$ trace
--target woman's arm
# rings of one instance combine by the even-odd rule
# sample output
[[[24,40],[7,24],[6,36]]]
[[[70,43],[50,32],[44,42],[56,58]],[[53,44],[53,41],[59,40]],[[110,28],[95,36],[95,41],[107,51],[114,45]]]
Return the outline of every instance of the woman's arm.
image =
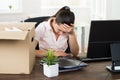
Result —
[[[73,31],[69,33],[69,42],[68,40],[71,52],[73,55],[74,56],[76,57],[78,55],[79,51],[79,47],[76,36],[74,31]]]
[[[63,29],[62,29],[64,32],[68,32],[69,36],[68,42],[70,47],[71,53],[74,55],[72,56],[77,56],[79,52],[79,47],[76,36],[74,30],[74,24],[71,24],[70,26],[66,24],[63,24]]]
[[[79,47],[76,36],[74,30],[74,24],[71,24],[70,26],[66,24],[63,24],[63,29],[61,29],[65,32],[68,32],[69,36],[68,42],[70,47],[70,50],[73,55],[73,56],[77,56],[79,52]]]
[[[47,52],[47,50],[35,50],[35,54],[37,57],[41,57],[46,56]],[[57,56],[68,56],[68,54],[64,53],[66,52],[58,51],[54,51],[54,55]],[[36,41],[35,39],[35,45],[39,44],[38,43],[37,39]]]
[[[42,57],[46,55],[47,51],[48,50],[35,50],[35,55],[38,57]],[[39,44],[38,43],[37,39],[36,41],[35,39],[35,45]]]

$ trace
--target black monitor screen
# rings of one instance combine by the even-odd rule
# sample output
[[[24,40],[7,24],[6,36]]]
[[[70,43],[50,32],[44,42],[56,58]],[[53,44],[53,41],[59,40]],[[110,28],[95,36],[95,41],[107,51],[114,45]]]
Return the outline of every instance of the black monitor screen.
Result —
[[[90,32],[89,39],[88,50],[87,57],[92,58],[100,58],[107,57],[111,57],[110,46],[111,43],[116,43],[120,42],[120,20],[102,20],[100,21],[91,21]]]

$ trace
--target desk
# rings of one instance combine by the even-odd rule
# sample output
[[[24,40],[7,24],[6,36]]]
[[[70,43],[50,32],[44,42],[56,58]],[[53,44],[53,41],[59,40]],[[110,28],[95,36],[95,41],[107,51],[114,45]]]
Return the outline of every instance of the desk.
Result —
[[[31,74],[27,75],[28,74],[19,74],[15,75],[5,74],[0,74],[0,80],[113,80],[120,79],[120,73],[112,73],[108,71],[108,70],[104,67],[111,64],[111,61],[107,61],[91,62],[87,63],[89,64],[88,66],[83,68],[83,69],[75,71],[60,73],[58,77],[50,78],[45,77],[43,74],[42,66],[40,65],[39,64],[37,59],[36,62],[36,63],[34,68]]]

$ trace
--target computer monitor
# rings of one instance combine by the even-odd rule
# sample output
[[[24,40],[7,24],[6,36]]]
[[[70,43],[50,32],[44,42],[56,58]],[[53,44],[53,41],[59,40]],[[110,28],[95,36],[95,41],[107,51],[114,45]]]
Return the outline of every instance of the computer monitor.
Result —
[[[120,43],[120,20],[101,20],[97,21],[91,21],[90,32],[89,36],[88,49],[87,54],[87,58],[102,58],[100,59],[105,58],[110,58],[111,56],[110,44],[115,43]]]

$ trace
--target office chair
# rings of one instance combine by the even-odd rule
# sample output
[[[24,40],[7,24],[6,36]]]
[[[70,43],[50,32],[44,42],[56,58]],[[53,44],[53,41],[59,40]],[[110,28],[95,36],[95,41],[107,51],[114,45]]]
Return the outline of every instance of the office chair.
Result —
[[[49,16],[44,16],[40,17],[29,18],[25,20],[23,21],[25,22],[38,22],[35,24],[35,28],[42,22],[49,19],[51,17]],[[67,53],[71,53],[70,48],[68,43],[68,47],[65,52]],[[39,45],[38,43],[35,49],[38,50],[39,50]]]
[[[51,17],[49,16],[42,16],[44,17],[39,17],[29,18],[23,21],[26,22],[38,22],[35,24],[35,28],[42,22],[49,19]]]

